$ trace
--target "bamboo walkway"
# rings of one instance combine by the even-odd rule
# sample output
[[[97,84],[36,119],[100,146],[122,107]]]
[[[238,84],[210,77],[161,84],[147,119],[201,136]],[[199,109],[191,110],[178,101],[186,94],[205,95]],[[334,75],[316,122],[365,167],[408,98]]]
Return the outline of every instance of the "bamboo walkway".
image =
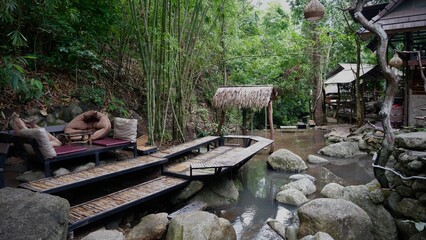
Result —
[[[36,192],[49,193],[53,193],[90,183],[121,175],[140,170],[158,165],[161,165],[168,161],[167,159],[148,156],[141,156],[141,157],[125,160],[104,165],[82,171],[67,174],[59,176],[46,178],[26,183],[20,184],[19,186]]]
[[[207,150],[210,150],[210,144],[214,144],[218,145],[218,144],[220,137],[216,136],[205,136],[207,137],[200,138],[189,142],[183,143],[178,145],[158,152],[150,155],[152,156],[162,158],[167,158],[169,159],[178,156],[196,149],[198,149],[203,146],[207,146]]]
[[[185,186],[193,179],[211,178],[239,168],[258,152],[270,145],[273,141],[265,138],[253,136],[241,136],[233,135],[224,137],[226,144],[219,147],[220,137],[211,136],[198,139],[149,155],[113,163],[78,172],[68,174],[56,177],[52,177],[21,184],[20,187],[43,193],[53,193],[80,186],[94,182],[155,166],[162,166],[169,160],[205,146],[208,151],[197,155],[183,162],[168,166],[161,172],[165,175],[141,184],[71,207],[69,218],[69,232],[71,233],[78,228],[105,217],[119,212],[136,205]]]
[[[68,231],[72,231],[80,227],[105,217],[119,212],[136,205],[172,191],[186,185],[188,181],[183,179],[166,176],[162,176],[153,180],[131,187],[122,190],[81,204],[71,207],[69,217],[69,222]]]

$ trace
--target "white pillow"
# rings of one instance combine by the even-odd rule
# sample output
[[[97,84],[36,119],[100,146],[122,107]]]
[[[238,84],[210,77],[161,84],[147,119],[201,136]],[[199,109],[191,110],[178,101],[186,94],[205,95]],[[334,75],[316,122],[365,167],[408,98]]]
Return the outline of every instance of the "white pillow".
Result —
[[[45,159],[52,158],[56,156],[57,156],[56,152],[53,147],[49,140],[47,131],[43,128],[35,128],[31,129],[22,129],[18,131],[17,135],[20,136],[32,138],[36,139],[38,143],[40,152]],[[33,154],[35,154],[34,153],[33,149],[29,146],[24,146],[26,149],[28,153]]]
[[[116,138],[126,140],[133,142],[136,142],[137,132],[137,119],[130,119],[120,118],[116,117],[114,120],[114,138]]]

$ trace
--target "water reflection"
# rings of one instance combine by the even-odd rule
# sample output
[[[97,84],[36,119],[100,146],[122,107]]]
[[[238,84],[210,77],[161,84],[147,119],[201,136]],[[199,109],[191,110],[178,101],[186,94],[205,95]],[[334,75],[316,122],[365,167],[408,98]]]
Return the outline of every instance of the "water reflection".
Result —
[[[265,223],[270,218],[276,219],[282,223],[289,225],[294,224],[297,220],[294,215],[297,208],[293,206],[281,204],[275,201],[275,196],[280,186],[290,182],[289,177],[292,173],[287,173],[274,171],[268,168],[266,162],[269,155],[267,151],[262,151],[252,158],[241,170],[238,177],[242,185],[239,201],[236,206],[221,210],[218,215],[227,219],[232,223],[239,239],[277,239],[281,238]],[[327,158],[330,162],[324,166],[310,165],[306,172],[314,177],[319,178],[323,167],[325,167],[351,184],[364,184],[374,179],[371,167],[371,161],[369,156],[364,156],[360,157],[347,159],[335,159]],[[314,130],[303,130],[305,131],[283,132],[278,132],[275,136],[275,149],[285,148],[297,154],[305,160],[309,154],[316,154],[319,149],[325,146],[324,140],[323,136],[326,132]],[[267,137],[269,133],[261,131],[256,134],[260,136]],[[309,197],[311,198],[318,196],[321,186],[317,186],[317,193]]]

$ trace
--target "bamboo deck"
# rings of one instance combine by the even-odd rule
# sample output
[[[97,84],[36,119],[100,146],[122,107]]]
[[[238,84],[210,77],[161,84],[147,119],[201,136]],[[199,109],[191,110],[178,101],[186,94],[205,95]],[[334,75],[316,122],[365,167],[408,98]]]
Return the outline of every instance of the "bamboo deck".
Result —
[[[210,151],[180,163],[169,166],[164,170],[164,174],[189,179],[197,179],[219,175],[240,167],[250,159],[258,152],[270,145],[274,141],[272,140],[260,137],[254,137],[240,136],[234,135],[236,136],[226,136],[226,138],[237,139],[243,139],[249,146],[245,148],[233,145],[226,146],[221,146]],[[252,140],[256,141],[254,144],[250,145]]]
[[[190,170],[190,166],[193,164],[206,163],[214,160],[219,156],[223,156],[223,158],[227,158],[227,156],[231,155],[235,151],[240,151],[245,148],[231,146],[220,146],[208,152],[199,155],[189,159],[183,162],[171,165],[165,168],[163,172],[166,175],[170,175],[178,177],[182,177],[188,179],[191,175]],[[214,174],[214,169],[200,169],[195,172],[197,173],[192,175],[203,176],[208,176]]]
[[[102,180],[108,178],[154,166],[164,164],[167,160],[167,159],[148,156],[142,156],[137,158],[117,162],[81,171],[67,174],[55,177],[44,178],[39,180],[21,184],[19,186],[33,191],[47,193],[52,193],[68,189],[85,184]]]
[[[69,223],[68,230],[72,231],[77,228],[88,224],[99,219],[118,212],[154,198],[155,197],[169,192],[184,186],[187,184],[187,180],[167,176],[163,176],[153,180],[131,187],[122,190],[96,199],[71,207],[69,217]]]
[[[192,150],[200,148],[202,146],[207,146],[208,150],[209,149],[209,145],[216,142],[216,143],[219,141],[220,137],[216,136],[208,136],[201,138],[172,147],[158,152],[151,155],[156,157],[163,158],[170,158],[181,155]]]

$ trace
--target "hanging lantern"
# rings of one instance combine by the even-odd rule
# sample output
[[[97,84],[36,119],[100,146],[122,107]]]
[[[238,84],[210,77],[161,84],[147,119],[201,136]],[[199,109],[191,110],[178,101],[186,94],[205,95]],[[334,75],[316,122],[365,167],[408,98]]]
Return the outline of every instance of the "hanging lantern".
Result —
[[[389,66],[396,68],[400,68],[403,64],[403,60],[399,57],[397,52],[395,50],[394,56],[390,59],[388,65],[389,63]]]
[[[309,4],[304,8],[304,15],[305,19],[312,21],[320,20],[324,15],[325,13],[325,9],[323,5],[317,0],[310,0]]]

